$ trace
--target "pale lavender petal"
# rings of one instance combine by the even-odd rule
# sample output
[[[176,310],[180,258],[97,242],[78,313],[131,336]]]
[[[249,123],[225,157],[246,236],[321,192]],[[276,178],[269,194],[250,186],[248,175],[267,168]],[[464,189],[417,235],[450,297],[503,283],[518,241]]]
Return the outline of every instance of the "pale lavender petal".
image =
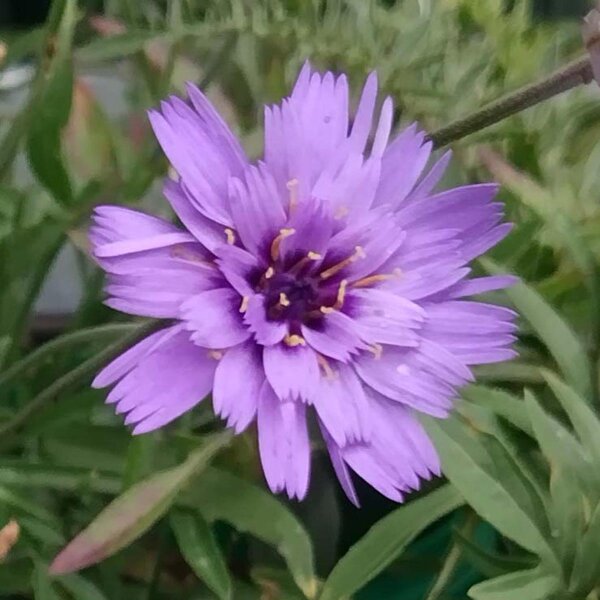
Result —
[[[170,327],[151,334],[136,344],[112,361],[98,373],[92,383],[92,387],[97,388],[102,388],[113,384],[131,371],[140,360],[154,349],[166,337],[173,334],[172,333],[175,328],[179,332],[179,327],[176,328]]]
[[[188,299],[181,307],[181,317],[184,321],[186,327],[191,333],[191,338],[194,343],[208,348],[223,349],[238,345],[248,339],[251,334],[248,328],[244,324],[240,310],[241,298],[237,292],[226,288],[221,288],[200,293]]]
[[[256,415],[259,397],[265,378],[261,362],[260,349],[252,342],[247,342],[228,350],[219,362],[215,374],[214,386],[212,395],[215,412],[227,421],[227,425],[239,433],[246,429],[253,420]]]
[[[431,152],[431,142],[425,142],[425,134],[417,129],[417,124],[413,124],[394,139],[383,155],[381,175],[376,195],[375,205],[387,204],[395,207],[401,204],[414,187],[427,163]]]
[[[194,204],[193,197],[189,194],[181,183],[167,179],[164,184],[163,193],[168,200],[176,214],[184,225],[196,239],[206,248],[212,252],[219,246],[225,243],[227,239],[224,226],[204,216],[200,210]]]
[[[368,77],[364,86],[358,106],[351,131],[349,140],[351,149],[358,152],[363,152],[372,127],[372,122],[375,105],[378,86],[377,74],[373,71]]]
[[[439,160],[433,165],[429,171],[421,181],[407,197],[405,201],[410,202],[424,198],[432,192],[441,180],[452,157],[452,151],[450,150],[443,154]]]
[[[285,490],[290,498],[304,499],[308,488],[310,465],[310,448],[305,411],[305,405],[299,402],[281,402],[277,397],[268,383],[264,383],[260,397],[258,409],[258,436],[260,455],[266,479],[273,493]]]
[[[451,291],[451,298],[456,298],[465,297],[482,294],[487,292],[504,289],[512,286],[519,282],[518,277],[507,275],[502,276],[490,276],[470,279],[462,282],[456,286]]]
[[[265,297],[259,294],[256,294],[249,298],[247,309],[244,314],[244,321],[254,336],[257,343],[266,346],[277,344],[283,340],[288,331],[288,324],[284,321],[272,321],[267,318],[265,306]]]
[[[326,443],[327,449],[336,475],[348,499],[359,509],[360,505],[356,491],[348,468],[345,463],[340,449],[331,436],[324,425],[320,423],[321,432]]]
[[[318,330],[308,325],[302,325],[301,331],[308,344],[316,351],[324,355],[343,362],[349,361],[351,357],[359,351],[368,348],[361,338],[360,333],[360,326],[345,314],[338,311],[325,315]]]
[[[320,376],[316,353],[313,349],[305,345],[298,345],[293,348],[281,343],[276,345],[266,346],[263,351],[263,365],[267,379],[278,398],[283,401],[292,400],[298,400],[311,404],[319,390],[321,377]]]
[[[189,339],[189,334],[177,326],[163,332],[160,338],[154,334],[152,344],[148,343],[149,338],[121,358],[120,364],[114,363],[106,369],[113,369],[110,374],[105,370],[96,381],[96,386],[114,380],[116,374],[122,378],[119,387],[121,397],[113,397],[112,401],[116,403],[118,413],[127,413],[126,423],[135,425],[134,433],[144,433],[162,426],[186,412],[205,398],[210,391],[217,362],[209,356],[207,350],[196,346]]]
[[[314,396],[313,404],[321,421],[337,445],[342,447],[355,442],[369,441],[372,431],[370,415],[371,408],[361,382],[352,368],[342,363],[331,363],[332,374],[321,378],[319,392]]]

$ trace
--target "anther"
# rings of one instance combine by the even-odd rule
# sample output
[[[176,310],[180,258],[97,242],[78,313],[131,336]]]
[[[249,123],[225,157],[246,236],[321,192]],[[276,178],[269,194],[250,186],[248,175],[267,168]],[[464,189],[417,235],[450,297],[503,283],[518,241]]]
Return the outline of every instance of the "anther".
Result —
[[[383,348],[381,344],[375,343],[370,346],[369,349],[374,355],[376,360],[380,359],[383,353]]]
[[[318,363],[321,368],[327,379],[335,379],[336,374],[325,357],[317,353],[317,359]]]
[[[297,179],[293,179],[287,182],[286,186],[289,192],[289,214],[291,215],[297,207],[298,203],[298,183],[299,183]]]
[[[315,261],[319,260],[323,257],[321,254],[311,251],[309,251],[306,256],[302,258],[294,265],[289,269],[289,274],[296,274],[304,267],[309,263]]]
[[[275,272],[274,268],[269,266],[264,275],[265,280],[266,279],[270,279],[274,276]]]
[[[276,236],[271,245],[270,253],[271,257],[274,261],[279,259],[280,251],[280,247],[283,240],[288,237],[295,233],[295,229],[291,228],[284,228],[280,230],[280,234]]]
[[[295,347],[301,345],[303,346],[307,344],[305,340],[302,336],[296,334],[287,334],[284,338],[284,343],[291,347]]]
[[[352,283],[351,285],[353,288],[357,288],[368,287],[374,284],[398,278],[398,274],[394,273],[392,274],[378,274],[369,276]]]
[[[225,228],[225,230],[224,230],[227,240],[227,244],[232,245],[236,244],[235,243],[236,239],[234,231],[230,228]]]
[[[239,310],[240,313],[244,313],[247,311],[250,299],[249,296],[244,296],[240,305]]]
[[[320,279],[325,279],[330,278],[349,265],[355,262],[359,259],[365,258],[366,256],[364,249],[360,246],[355,246],[355,252],[351,256],[347,258],[327,269],[320,274]]]
[[[290,305],[290,301],[285,293],[281,292],[279,295],[279,304],[284,307],[288,307]]]
[[[168,172],[168,177],[173,181],[178,182],[180,178],[178,173],[175,168],[171,165],[169,165]]]
[[[349,214],[349,209],[346,205],[341,205],[335,210],[334,215],[334,219],[339,220],[343,218]]]
[[[343,307],[348,281],[344,279],[341,282],[338,291],[336,299],[336,303],[334,305],[333,309],[339,310]]]
[[[213,359],[218,361],[222,359],[224,355],[223,351],[217,350],[211,350],[208,352],[208,356]]]

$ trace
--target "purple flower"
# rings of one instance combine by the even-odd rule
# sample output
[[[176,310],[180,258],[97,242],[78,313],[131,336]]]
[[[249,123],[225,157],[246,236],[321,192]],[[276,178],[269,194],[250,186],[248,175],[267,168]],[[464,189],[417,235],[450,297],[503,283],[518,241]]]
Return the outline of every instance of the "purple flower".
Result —
[[[302,499],[308,489],[310,465],[309,416],[314,414],[342,487],[353,502],[357,502],[350,472],[356,473],[387,497],[399,501],[423,479],[440,472],[437,454],[415,415],[420,412],[442,418],[448,415],[459,388],[472,379],[471,365],[502,361],[513,357],[514,313],[508,309],[464,298],[511,285],[510,277],[469,278],[469,262],[504,238],[511,226],[501,223],[503,206],[492,201],[498,187],[487,183],[433,193],[451,156],[448,152],[424,174],[432,146],[414,124],[390,140],[394,108],[388,97],[375,118],[377,75],[368,76],[354,118],[350,121],[347,77],[313,73],[308,64],[302,69],[291,95],[279,105],[265,108],[265,158],[252,164],[229,129],[197,87],[188,86],[188,102],[173,96],[149,114],[156,136],[177,173],[177,179],[166,181],[164,192],[184,228],[143,213],[116,206],[97,207],[90,235],[96,259],[108,275],[106,304],[125,313],[175,320],[114,360],[95,378],[94,387],[114,386],[107,397],[137,435],[163,426],[198,404],[212,390],[214,409],[238,434],[256,420],[261,460],[270,489]]]

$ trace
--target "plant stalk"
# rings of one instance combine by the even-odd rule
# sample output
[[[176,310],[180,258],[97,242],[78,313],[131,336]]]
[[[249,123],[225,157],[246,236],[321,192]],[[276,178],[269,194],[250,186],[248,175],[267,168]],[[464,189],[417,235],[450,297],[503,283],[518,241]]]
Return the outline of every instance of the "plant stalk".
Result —
[[[497,100],[490,103],[469,116],[457,120],[439,129],[428,136],[435,148],[439,148],[486,128],[554,96],[584,84],[589,84],[593,79],[592,65],[587,55],[568,64],[541,81],[524,87]]]
[[[72,387],[80,381],[94,373],[109,361],[114,358],[164,324],[155,320],[151,320],[143,324],[114,343],[109,345],[102,351],[59,378],[41,392],[0,428],[0,439],[3,443],[9,435],[19,431],[28,418],[40,410],[47,404]]]

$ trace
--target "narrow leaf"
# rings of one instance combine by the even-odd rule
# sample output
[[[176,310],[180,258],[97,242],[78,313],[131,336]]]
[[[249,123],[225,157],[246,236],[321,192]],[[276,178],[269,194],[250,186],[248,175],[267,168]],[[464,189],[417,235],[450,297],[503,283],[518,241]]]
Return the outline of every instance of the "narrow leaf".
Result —
[[[317,580],[314,572],[312,544],[307,532],[296,516],[275,497],[254,485],[227,472],[210,467],[204,473],[202,478],[190,491],[186,504],[192,508],[199,510],[208,521],[223,520],[234,526],[237,530],[250,533],[266,543],[275,547],[283,557],[298,587],[310,598],[316,596]]]
[[[546,574],[537,570],[521,571],[502,576],[479,584],[471,588],[468,593],[473,600],[517,600],[547,600],[560,589],[560,582],[557,576],[552,574]]]
[[[581,396],[557,377],[555,374],[545,369],[542,374],[568,416],[576,432],[584,447],[599,467],[600,469],[600,421],[596,413]]]
[[[53,574],[64,574],[71,573],[96,563],[112,555],[136,539],[165,513],[177,497],[179,493],[200,470],[205,467],[214,454],[228,442],[230,436],[226,433],[214,437],[199,449],[191,453],[187,460],[179,466],[152,476],[133,486],[122,495],[109,504],[107,508],[55,558],[50,568]]]
[[[177,511],[171,517],[170,522],[179,547],[187,563],[201,580],[222,600],[227,600],[231,598],[232,588],[231,580],[222,555],[209,525],[200,515],[189,512]]]
[[[569,325],[546,301],[539,293],[525,283],[522,282],[504,290],[521,316],[526,319],[534,330],[545,344],[571,385],[585,398],[589,398],[592,387],[590,365],[585,349],[581,341]],[[497,273],[505,271],[489,259],[481,259],[482,263],[488,272]]]
[[[520,430],[533,437],[533,431],[530,423],[525,404],[522,399],[515,396],[503,390],[477,385],[471,385],[463,390],[462,395],[466,400],[488,408]]]
[[[514,490],[507,484],[506,476],[498,472],[494,459],[488,453],[485,446],[485,435],[467,427],[455,417],[442,421],[430,418],[423,419],[424,425],[432,438],[442,460],[442,470],[451,483],[462,493],[465,499],[477,513],[492,524],[502,533],[533,553],[547,554],[551,552],[543,531],[539,529],[536,516],[531,514],[531,508],[524,506],[515,496]]]
[[[445,486],[429,494],[395,510],[372,527],[366,535],[353,546],[334,568],[325,583],[320,596],[320,600],[336,600],[349,597],[371,580],[395,559],[418,534],[431,524],[463,504],[463,500],[458,492],[451,486]]]
[[[600,503],[593,513],[586,532],[579,540],[578,547],[570,583],[569,587],[574,593],[574,597],[586,597],[598,583],[600,576]]]

